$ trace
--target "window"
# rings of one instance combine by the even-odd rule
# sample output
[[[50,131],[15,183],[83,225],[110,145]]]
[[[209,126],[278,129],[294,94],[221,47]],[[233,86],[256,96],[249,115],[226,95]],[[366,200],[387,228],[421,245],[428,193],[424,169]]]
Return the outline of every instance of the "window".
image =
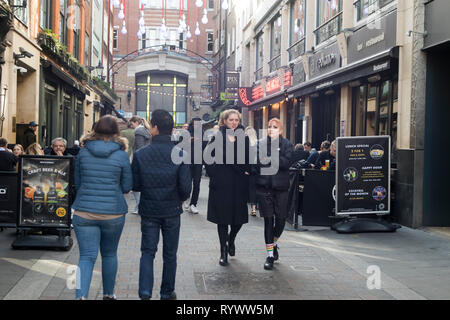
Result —
[[[21,0],[14,0],[13,2],[15,6],[19,6],[13,9],[15,17],[18,19],[23,23],[26,25],[28,24],[28,4],[26,3],[25,7],[20,7],[22,6],[24,2]]]
[[[162,7],[162,1],[160,0],[148,0],[147,3],[146,8],[157,9],[161,9]],[[180,8],[180,0],[167,0],[167,9],[172,10],[179,10]],[[183,0],[184,2],[184,8],[187,12],[187,0]]]
[[[274,19],[271,24],[271,33],[270,37],[271,45],[271,59],[275,58],[281,54],[281,23],[278,23],[281,21],[281,17],[277,17],[279,18]]]
[[[208,9],[214,9],[214,0],[208,0]]]
[[[213,50],[213,42],[214,44],[213,36],[213,32],[207,32],[207,52],[212,52]]]
[[[73,56],[77,59],[79,59],[79,30],[75,29],[73,31]]]
[[[67,44],[67,20],[66,22],[67,2],[64,0],[60,0],[60,14],[59,39],[61,43],[66,44]]]
[[[52,0],[41,0],[40,5],[40,17],[39,19],[40,23],[40,27],[43,29],[52,29]]]
[[[292,45],[300,40],[304,38],[306,29],[305,24],[305,20],[306,9],[305,11],[306,1],[304,0],[297,0],[291,4],[290,11],[290,45]]]
[[[368,16],[379,9],[380,9],[393,1],[394,0],[359,0],[354,4],[357,12],[357,21],[359,21],[364,18]]]
[[[340,13],[342,5],[342,0],[318,0],[318,8],[317,27],[319,27],[320,26],[334,17],[339,13]]]
[[[183,49],[181,50],[185,49],[184,37],[184,33],[179,33],[179,49]]]
[[[113,32],[113,49],[118,49],[118,33],[119,31],[117,26],[115,26]]]
[[[264,34],[262,33],[257,37],[256,42],[256,64],[255,81],[256,81],[262,78],[263,74],[263,62],[264,56],[263,52],[264,48],[264,43],[263,38]]]

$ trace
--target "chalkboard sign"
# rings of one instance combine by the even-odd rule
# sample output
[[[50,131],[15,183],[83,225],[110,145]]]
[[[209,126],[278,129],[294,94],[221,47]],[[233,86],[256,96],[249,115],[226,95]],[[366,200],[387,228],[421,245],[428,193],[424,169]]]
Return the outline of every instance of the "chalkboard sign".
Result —
[[[17,172],[0,172],[0,227],[16,227],[17,223],[17,204],[18,200],[17,196],[18,186],[18,176]]]
[[[71,220],[71,210],[70,206],[71,202],[72,175],[73,157],[43,156],[21,156],[19,161],[20,183],[19,214],[18,227],[43,227],[70,228]]]
[[[336,215],[354,215],[371,214],[384,215],[390,213],[390,151],[391,145],[390,136],[372,136],[368,137],[342,137],[337,139],[336,188],[337,188],[336,205]]]

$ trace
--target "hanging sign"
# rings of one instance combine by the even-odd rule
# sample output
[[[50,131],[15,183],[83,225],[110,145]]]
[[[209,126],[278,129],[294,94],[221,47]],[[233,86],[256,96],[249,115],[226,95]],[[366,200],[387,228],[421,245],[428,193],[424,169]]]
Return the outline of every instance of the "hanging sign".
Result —
[[[343,137],[337,138],[336,189],[337,187],[336,208],[336,215],[376,214],[381,215],[390,213],[390,155],[391,145],[390,136],[372,136],[370,137]]]

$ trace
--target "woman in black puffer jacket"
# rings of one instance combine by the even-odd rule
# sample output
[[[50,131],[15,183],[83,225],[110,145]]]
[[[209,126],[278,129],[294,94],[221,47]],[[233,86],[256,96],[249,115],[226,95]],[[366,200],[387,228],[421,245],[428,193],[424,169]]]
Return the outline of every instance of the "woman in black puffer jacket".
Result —
[[[290,141],[282,137],[282,126],[279,118],[274,118],[269,121],[268,128],[268,137],[259,141],[258,149],[267,148],[267,152],[262,152],[258,152],[258,168],[259,174],[256,179],[256,192],[257,198],[260,208],[260,215],[264,218],[265,224],[264,228],[266,248],[268,256],[264,265],[264,269],[269,270],[273,268],[274,261],[278,259],[278,252],[277,241],[283,232],[288,211],[289,169],[292,163],[293,146]],[[275,171],[278,162],[278,171],[267,172],[270,166],[275,167]],[[278,155],[271,155],[271,149],[278,149]],[[267,158],[271,159],[270,164],[263,164],[267,162]],[[259,158],[266,153],[268,157]]]

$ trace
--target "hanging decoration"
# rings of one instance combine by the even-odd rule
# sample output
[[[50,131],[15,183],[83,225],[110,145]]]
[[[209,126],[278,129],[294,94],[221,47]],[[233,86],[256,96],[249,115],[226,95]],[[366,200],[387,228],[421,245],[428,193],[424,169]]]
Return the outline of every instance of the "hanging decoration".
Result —
[[[113,4],[114,8],[119,8],[121,1],[119,0],[113,0]]]
[[[196,27],[195,32],[194,32],[196,36],[200,35],[201,31],[200,33],[198,18],[199,14],[199,10],[200,9],[196,8],[197,15],[196,22]]]
[[[207,24],[208,22],[207,13],[206,4],[206,0],[204,3],[203,15],[202,20],[201,20],[203,24]]]
[[[118,14],[118,18],[122,20],[125,18],[124,11],[124,0],[121,0],[119,13]]]
[[[203,5],[203,1],[201,0],[196,0],[195,5],[197,6],[195,7],[201,8]]]
[[[228,5],[228,1],[227,0],[223,0],[222,4],[222,8],[223,10],[227,10],[229,6]]]
[[[189,1],[187,7],[187,11],[188,17],[187,29],[186,38],[189,39],[193,36],[192,35],[190,29],[190,16]]]
[[[166,0],[162,0],[162,23],[160,29],[160,38],[163,39],[167,39],[168,35],[167,36],[166,18]]]

